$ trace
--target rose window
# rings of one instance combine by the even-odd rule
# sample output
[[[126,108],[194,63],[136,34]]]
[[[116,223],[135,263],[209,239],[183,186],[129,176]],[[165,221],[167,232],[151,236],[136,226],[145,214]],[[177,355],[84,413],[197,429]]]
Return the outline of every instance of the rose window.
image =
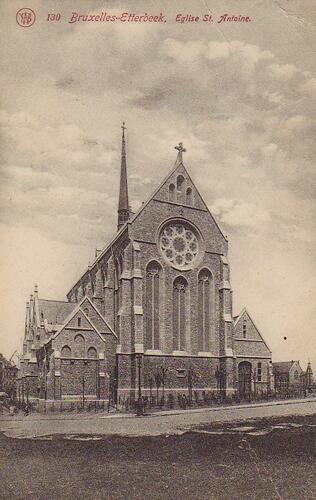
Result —
[[[194,264],[199,252],[199,243],[196,231],[187,224],[180,222],[171,222],[162,229],[159,240],[160,251],[161,251],[164,257],[170,264],[179,269],[190,269]]]

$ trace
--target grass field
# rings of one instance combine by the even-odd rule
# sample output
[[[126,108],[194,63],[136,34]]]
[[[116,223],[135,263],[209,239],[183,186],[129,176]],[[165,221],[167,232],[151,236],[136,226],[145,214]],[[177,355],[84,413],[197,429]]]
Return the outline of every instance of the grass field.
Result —
[[[210,425],[196,428],[181,435],[149,437],[95,436],[53,436],[31,440],[0,437],[0,496],[7,500],[18,498],[25,499],[146,499],[277,499],[316,499],[316,416],[249,421],[241,424]]]

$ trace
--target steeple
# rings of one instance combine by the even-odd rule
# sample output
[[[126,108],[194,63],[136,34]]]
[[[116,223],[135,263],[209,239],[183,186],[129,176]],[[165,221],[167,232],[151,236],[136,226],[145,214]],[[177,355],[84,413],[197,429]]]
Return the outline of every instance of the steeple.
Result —
[[[121,161],[120,184],[119,194],[118,215],[118,231],[129,218],[130,213],[129,209],[128,194],[127,175],[126,162],[126,157],[125,134],[126,129],[124,121],[122,127],[122,142]]]

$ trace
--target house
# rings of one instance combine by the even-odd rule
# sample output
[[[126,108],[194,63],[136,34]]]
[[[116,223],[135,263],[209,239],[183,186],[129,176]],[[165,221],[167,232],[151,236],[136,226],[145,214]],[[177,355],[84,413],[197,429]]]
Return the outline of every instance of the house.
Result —
[[[275,386],[275,389],[278,393],[288,389],[298,389],[302,387],[302,377],[304,377],[304,372],[301,367],[299,361],[293,361],[275,362],[273,364],[273,370]]]

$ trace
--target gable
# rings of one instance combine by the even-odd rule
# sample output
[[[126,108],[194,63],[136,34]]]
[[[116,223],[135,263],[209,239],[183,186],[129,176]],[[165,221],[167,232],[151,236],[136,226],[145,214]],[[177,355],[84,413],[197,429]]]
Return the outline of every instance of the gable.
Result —
[[[235,322],[234,327],[234,340],[238,343],[247,344],[252,342],[257,344],[259,349],[259,344],[264,345],[266,352],[272,353],[259,330],[249,314],[245,308],[238,317]]]
[[[299,361],[294,361],[293,360],[292,365],[290,369],[290,373],[293,374],[294,374],[295,371],[299,371],[297,372],[302,373],[303,371],[301,367],[300,366]]]
[[[67,329],[71,329],[76,330],[80,329],[84,330],[88,330],[96,332],[98,336],[104,340],[105,336],[110,335],[116,337],[115,333],[108,324],[95,306],[87,296],[85,296],[70,315],[62,326],[55,334],[53,338],[55,339],[61,332]],[[95,324],[93,321],[94,318]]]
[[[246,333],[246,339],[251,339],[260,341],[264,341],[258,329],[254,323],[248,312],[245,309],[238,318],[237,322],[235,324],[235,338],[244,338],[244,330]]]
[[[225,255],[227,252],[227,241],[208,209],[183,164],[179,163],[172,171],[150,198],[135,215],[130,224],[129,231],[132,239],[143,241],[150,243],[156,243],[158,229],[166,220],[174,218],[177,219],[182,218],[187,221],[193,223],[199,231],[204,241],[206,251]],[[191,189],[190,201],[186,199],[188,189]],[[174,186],[174,193],[170,195],[170,186]],[[179,178],[182,179],[179,185]]]
[[[76,329],[80,328],[89,330],[93,330],[94,329],[90,322],[81,309],[79,309],[74,315],[64,326],[66,328]]]
[[[86,297],[85,297],[81,303],[80,308],[91,321],[93,324],[101,334],[107,334],[116,335],[112,329],[101,314],[95,305]]]
[[[182,163],[180,163],[170,173],[153,195],[153,198],[157,200],[186,205],[203,210],[207,210],[207,207],[204,202],[196,187],[186,169]]]

